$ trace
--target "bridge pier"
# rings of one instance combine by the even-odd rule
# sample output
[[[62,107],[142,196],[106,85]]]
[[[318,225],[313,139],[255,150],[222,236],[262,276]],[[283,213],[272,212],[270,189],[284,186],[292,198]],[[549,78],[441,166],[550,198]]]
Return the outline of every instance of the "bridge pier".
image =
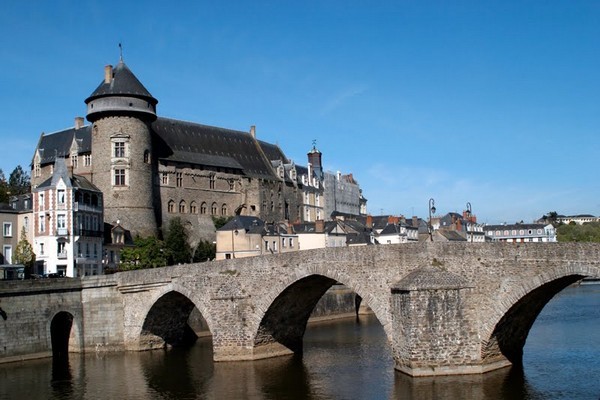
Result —
[[[471,374],[482,373],[511,364],[501,360],[491,365],[483,365],[481,356],[479,335],[475,307],[472,294],[473,286],[464,278],[436,267],[425,267],[414,271],[392,286],[392,322],[394,339],[392,344],[396,369],[411,376],[425,376]]]

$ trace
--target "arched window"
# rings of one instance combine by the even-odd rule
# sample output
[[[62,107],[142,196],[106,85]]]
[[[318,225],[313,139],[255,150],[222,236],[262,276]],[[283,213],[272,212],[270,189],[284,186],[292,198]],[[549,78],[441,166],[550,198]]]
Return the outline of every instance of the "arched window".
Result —
[[[197,209],[196,202],[194,201],[192,201],[190,205],[190,212],[191,214],[195,214],[197,213]]]
[[[221,208],[221,215],[225,216],[226,214],[227,216],[227,205],[225,204],[223,204]]]
[[[169,200],[167,209],[168,211],[168,213],[174,213],[174,202],[173,200]]]
[[[185,213],[186,211],[186,203],[183,199],[181,202],[180,200],[179,207],[179,213]]]
[[[213,215],[217,215],[217,203],[212,203],[211,210],[211,214]]]
[[[206,214],[207,212],[207,205],[204,201],[203,203],[202,201],[200,209],[200,214]]]

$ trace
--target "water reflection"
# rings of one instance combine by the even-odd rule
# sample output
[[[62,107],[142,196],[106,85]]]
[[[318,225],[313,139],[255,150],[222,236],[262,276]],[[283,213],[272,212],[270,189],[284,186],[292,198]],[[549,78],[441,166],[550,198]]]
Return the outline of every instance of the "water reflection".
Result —
[[[59,356],[53,357],[52,361],[51,388],[52,386],[53,395],[57,398],[70,398],[73,394],[73,377],[71,372],[71,368],[68,355],[64,356]]]

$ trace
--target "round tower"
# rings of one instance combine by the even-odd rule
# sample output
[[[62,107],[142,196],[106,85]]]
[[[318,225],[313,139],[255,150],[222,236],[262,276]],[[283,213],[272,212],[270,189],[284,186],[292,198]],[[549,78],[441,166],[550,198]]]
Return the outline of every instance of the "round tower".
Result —
[[[142,236],[155,235],[157,231],[157,221],[154,210],[154,188],[153,179],[155,162],[152,158],[152,141],[150,124],[156,119],[156,100],[121,60],[115,68],[110,65],[105,67],[103,80],[96,90],[85,100],[87,107],[87,118],[92,124],[91,140],[92,144],[92,181],[104,194],[104,210],[105,222],[115,224],[118,220],[122,227]]]

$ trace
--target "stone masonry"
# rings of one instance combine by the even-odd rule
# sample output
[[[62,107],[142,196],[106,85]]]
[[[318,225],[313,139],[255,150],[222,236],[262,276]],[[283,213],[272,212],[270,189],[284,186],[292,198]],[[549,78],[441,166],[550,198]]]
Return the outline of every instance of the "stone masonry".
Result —
[[[128,272],[79,280],[36,281],[0,284],[0,305],[9,318],[0,321],[0,361],[7,361],[51,354],[51,322],[59,312],[67,312],[74,318],[68,347],[72,351],[142,350],[188,343],[192,338],[186,321],[195,308],[202,314],[212,334],[215,361],[252,360],[302,351],[302,338],[310,313],[321,296],[337,281],[356,292],[373,311],[384,328],[398,370],[414,376],[482,373],[521,361],[522,349],[530,328],[541,309],[556,293],[585,276],[600,276],[600,244],[559,244],[449,243],[424,243],[325,249]]]

